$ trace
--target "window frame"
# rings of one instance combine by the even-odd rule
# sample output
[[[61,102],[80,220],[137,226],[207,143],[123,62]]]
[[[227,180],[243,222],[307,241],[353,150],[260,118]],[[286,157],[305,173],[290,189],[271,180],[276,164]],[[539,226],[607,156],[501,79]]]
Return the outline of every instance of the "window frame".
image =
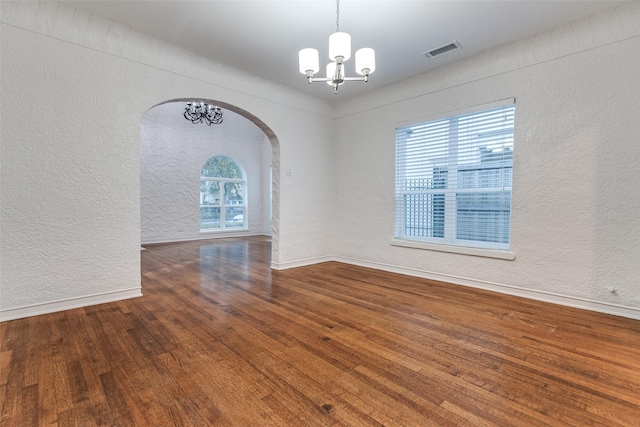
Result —
[[[201,234],[248,230],[248,214],[247,195],[248,191],[246,175],[241,165],[234,159],[230,157],[221,155],[216,155],[210,157],[203,165],[199,179],[200,189],[199,224]],[[219,157],[228,159],[236,165],[243,178],[230,178],[203,176],[202,171],[209,160]],[[201,189],[203,182],[217,182],[219,187],[219,203],[204,203],[204,197]],[[227,197],[225,191],[225,183],[238,183],[243,185],[242,203],[228,203]],[[218,227],[202,228],[202,216],[203,209],[219,209],[220,214]],[[242,209],[243,220],[241,226],[227,226],[227,209]]]
[[[493,160],[472,162],[459,161],[462,149],[458,150],[458,119],[462,116],[483,112],[502,107],[513,105],[513,127],[511,132],[502,131],[499,138],[515,138],[515,98],[509,98],[504,100],[429,117],[404,122],[396,124],[395,141],[394,234],[390,244],[397,246],[490,257],[510,260],[515,259],[515,253],[511,252],[511,217],[513,154],[513,142],[508,159]],[[408,128],[420,126],[441,126],[447,130],[446,142],[439,141],[442,146],[446,146],[446,161],[441,163],[446,175],[453,182],[445,184],[445,188],[436,188],[435,171],[431,170],[431,181],[418,190],[408,190],[410,163],[417,158],[407,154],[407,150],[416,147],[404,145],[398,132]],[[508,195],[508,219],[493,220],[499,229],[503,220],[507,222],[506,241],[491,242],[458,238],[460,220],[464,224],[464,212],[459,208],[460,194],[485,194]],[[407,235],[407,196],[412,194],[422,196],[442,195],[443,199],[438,199],[442,204],[442,236]],[[505,180],[501,185],[484,187],[480,186],[472,186],[457,188],[458,180],[465,179],[461,172],[468,171],[477,171],[480,178],[483,170],[489,171],[493,169],[498,170],[499,179]],[[409,218],[415,223],[432,221],[426,234],[435,234],[436,226],[436,208],[433,204],[437,201],[432,197],[421,198],[417,197],[414,202],[429,204],[427,208],[419,208],[427,211],[431,214]],[[495,239],[505,239],[504,233],[496,231]],[[508,179],[503,175],[506,170],[510,170]],[[436,162],[432,162],[431,166],[434,170]],[[424,188],[429,184],[433,188]]]

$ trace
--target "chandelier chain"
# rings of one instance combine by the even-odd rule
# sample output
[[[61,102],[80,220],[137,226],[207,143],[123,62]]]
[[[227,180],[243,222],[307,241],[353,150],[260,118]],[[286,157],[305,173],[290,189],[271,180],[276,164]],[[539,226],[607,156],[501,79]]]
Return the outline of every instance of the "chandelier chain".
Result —
[[[336,0],[336,32],[340,32],[339,19],[340,9],[339,4],[339,0]]]

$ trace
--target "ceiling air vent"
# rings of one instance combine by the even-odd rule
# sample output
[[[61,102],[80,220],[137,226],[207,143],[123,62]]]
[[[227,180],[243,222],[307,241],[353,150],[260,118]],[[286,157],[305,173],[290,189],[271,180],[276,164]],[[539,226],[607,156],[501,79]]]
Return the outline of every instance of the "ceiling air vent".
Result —
[[[456,41],[447,44],[423,53],[429,59],[433,59],[440,56],[450,53],[457,50],[462,49],[462,46]]]

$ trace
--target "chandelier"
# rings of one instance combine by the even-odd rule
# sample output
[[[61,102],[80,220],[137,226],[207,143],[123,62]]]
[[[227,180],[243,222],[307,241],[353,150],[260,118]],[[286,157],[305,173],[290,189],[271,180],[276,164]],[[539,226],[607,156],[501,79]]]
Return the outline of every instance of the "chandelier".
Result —
[[[208,125],[222,123],[223,120],[221,107],[211,105],[206,103],[196,102],[188,102],[184,114],[184,118],[195,124],[204,122]]]
[[[345,77],[344,72],[343,65],[351,56],[351,37],[348,33],[340,31],[339,22],[339,0],[336,0],[336,32],[330,35],[329,40],[329,58],[331,61],[326,67],[326,78],[313,77],[319,70],[319,61],[318,50],[313,48],[306,48],[299,51],[299,69],[301,73],[307,75],[308,83],[319,82],[325,82],[334,88],[334,93],[338,93],[338,87],[346,81],[362,81],[367,82],[369,74],[373,73],[375,69],[375,51],[370,48],[362,48],[355,52],[355,66],[356,72],[362,77]]]

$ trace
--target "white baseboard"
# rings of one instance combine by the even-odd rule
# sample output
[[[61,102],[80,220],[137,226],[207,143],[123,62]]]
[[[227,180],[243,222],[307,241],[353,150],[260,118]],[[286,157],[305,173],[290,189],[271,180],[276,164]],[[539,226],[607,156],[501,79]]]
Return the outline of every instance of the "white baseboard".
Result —
[[[483,281],[479,280],[403,267],[345,257],[338,256],[333,258],[334,261],[401,274],[476,288],[550,303],[598,312],[634,319],[640,320],[640,308],[619,305],[610,303],[591,300],[586,298],[570,296],[550,292],[528,289],[515,286]]]
[[[325,262],[335,261],[335,257],[331,256],[326,256],[322,257],[317,257],[299,260],[289,262],[281,263],[271,263],[271,268],[277,270],[284,270],[292,268],[301,267],[320,263]]]
[[[172,243],[192,241],[212,239],[228,238],[239,237],[262,236],[269,236],[272,234],[257,232],[235,232],[213,233],[208,233],[196,236],[193,236],[182,238],[152,239],[143,241],[141,241],[141,245],[149,244]]]
[[[142,296],[141,287],[133,288],[102,293],[47,302],[6,309],[0,311],[0,322],[61,311],[122,300]]]
[[[583,298],[530,289],[450,275],[403,267],[346,257],[338,256],[323,256],[282,263],[271,263],[271,269],[282,270],[333,261],[401,274],[460,285],[562,305],[634,319],[640,320],[640,308],[630,307]],[[0,310],[0,322],[88,306],[111,302],[142,296],[141,287],[133,288],[30,305]]]

